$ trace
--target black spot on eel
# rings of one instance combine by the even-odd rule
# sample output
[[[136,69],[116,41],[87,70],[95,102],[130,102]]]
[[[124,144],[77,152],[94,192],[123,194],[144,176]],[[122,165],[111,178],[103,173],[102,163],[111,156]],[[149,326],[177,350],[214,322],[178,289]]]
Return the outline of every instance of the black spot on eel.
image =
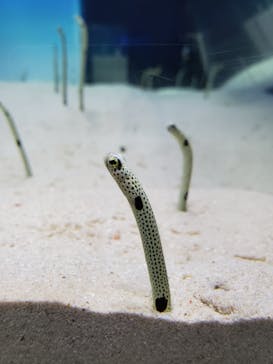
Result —
[[[147,265],[152,289],[154,307],[160,312],[169,311],[171,308],[171,300],[167,272],[158,229],[158,228],[150,203],[142,186],[133,173],[127,169],[121,156],[117,154],[109,153],[105,159],[105,165],[127,199],[133,211],[140,233],[143,245]]]

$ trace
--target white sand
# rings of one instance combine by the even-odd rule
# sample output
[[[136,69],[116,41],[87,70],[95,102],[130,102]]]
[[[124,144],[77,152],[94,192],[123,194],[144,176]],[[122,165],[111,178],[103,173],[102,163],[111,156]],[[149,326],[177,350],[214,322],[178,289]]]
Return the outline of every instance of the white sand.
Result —
[[[59,362],[130,363],[233,362],[266,362],[272,352],[273,306],[273,250],[273,171],[272,164],[273,148],[272,97],[259,91],[227,87],[205,99],[202,93],[176,90],[147,92],[124,86],[97,86],[86,89],[87,112],[77,112],[77,89],[69,89],[69,107],[62,107],[60,96],[53,93],[51,85],[1,83],[0,99],[14,117],[30,160],[34,175],[32,179],[25,179],[22,165],[4,118],[0,115],[0,203],[0,250],[1,254],[0,277],[0,318],[4,324],[0,329],[1,362]],[[105,153],[118,150],[121,145],[126,147],[125,155],[129,166],[141,180],[151,201],[159,226],[169,275],[173,308],[170,313],[160,314],[152,310],[151,291],[139,234],[129,206],[103,164]],[[182,164],[179,147],[165,129],[168,122],[177,124],[192,141],[194,156],[193,188],[190,192],[188,213],[176,211]]]

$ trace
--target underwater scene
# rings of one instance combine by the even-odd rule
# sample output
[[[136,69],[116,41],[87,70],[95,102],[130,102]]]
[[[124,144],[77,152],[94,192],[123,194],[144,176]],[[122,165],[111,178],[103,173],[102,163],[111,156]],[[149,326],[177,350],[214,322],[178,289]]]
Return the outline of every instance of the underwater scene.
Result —
[[[83,0],[0,0],[0,341],[0,363],[156,363],[273,363],[273,19],[273,0],[171,0],[167,1]]]

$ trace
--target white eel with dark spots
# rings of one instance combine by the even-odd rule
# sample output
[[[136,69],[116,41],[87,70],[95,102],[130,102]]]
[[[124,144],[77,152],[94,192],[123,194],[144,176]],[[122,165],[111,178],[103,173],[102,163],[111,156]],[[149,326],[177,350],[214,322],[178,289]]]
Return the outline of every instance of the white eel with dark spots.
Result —
[[[154,307],[158,312],[170,311],[171,307],[171,300],[167,272],[158,229],[158,228],[150,203],[142,186],[133,173],[125,166],[123,158],[117,154],[109,153],[105,158],[105,163],[107,168],[114,179],[127,199],[133,211],[140,233],[142,241],[152,289]]]
[[[183,164],[183,170],[182,183],[180,191],[179,201],[178,205],[178,209],[182,211],[187,211],[187,201],[189,193],[189,190],[192,172],[193,156],[192,149],[188,139],[185,136],[174,124],[170,124],[167,129],[177,140],[182,151],[184,157]]]

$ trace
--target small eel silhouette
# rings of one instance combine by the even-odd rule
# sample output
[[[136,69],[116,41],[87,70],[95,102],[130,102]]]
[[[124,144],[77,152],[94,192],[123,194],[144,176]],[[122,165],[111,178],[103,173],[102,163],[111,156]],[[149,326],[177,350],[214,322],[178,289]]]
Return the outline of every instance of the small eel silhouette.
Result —
[[[67,105],[67,62],[68,64],[67,57],[67,43],[65,34],[62,28],[58,26],[57,31],[58,33],[60,38],[62,51],[62,92],[63,104],[66,105]]]
[[[11,131],[16,144],[20,152],[21,157],[25,168],[27,177],[31,177],[32,173],[30,165],[24,148],[18,132],[15,124],[13,119],[11,115],[4,105],[0,102],[0,108],[5,116]]]
[[[167,129],[177,140],[182,151],[184,157],[183,166],[183,171],[182,184],[179,198],[178,209],[182,211],[187,211],[187,202],[192,172],[193,155],[191,146],[188,140],[180,130],[174,124],[170,124]]]
[[[139,181],[131,171],[127,169],[121,156],[117,154],[110,153],[105,158],[105,165],[127,199],[133,211],[140,233],[143,245],[147,265],[152,289],[154,307],[155,307],[158,312],[170,311],[171,308],[170,293],[167,272],[158,229],[156,221],[148,198]]]

